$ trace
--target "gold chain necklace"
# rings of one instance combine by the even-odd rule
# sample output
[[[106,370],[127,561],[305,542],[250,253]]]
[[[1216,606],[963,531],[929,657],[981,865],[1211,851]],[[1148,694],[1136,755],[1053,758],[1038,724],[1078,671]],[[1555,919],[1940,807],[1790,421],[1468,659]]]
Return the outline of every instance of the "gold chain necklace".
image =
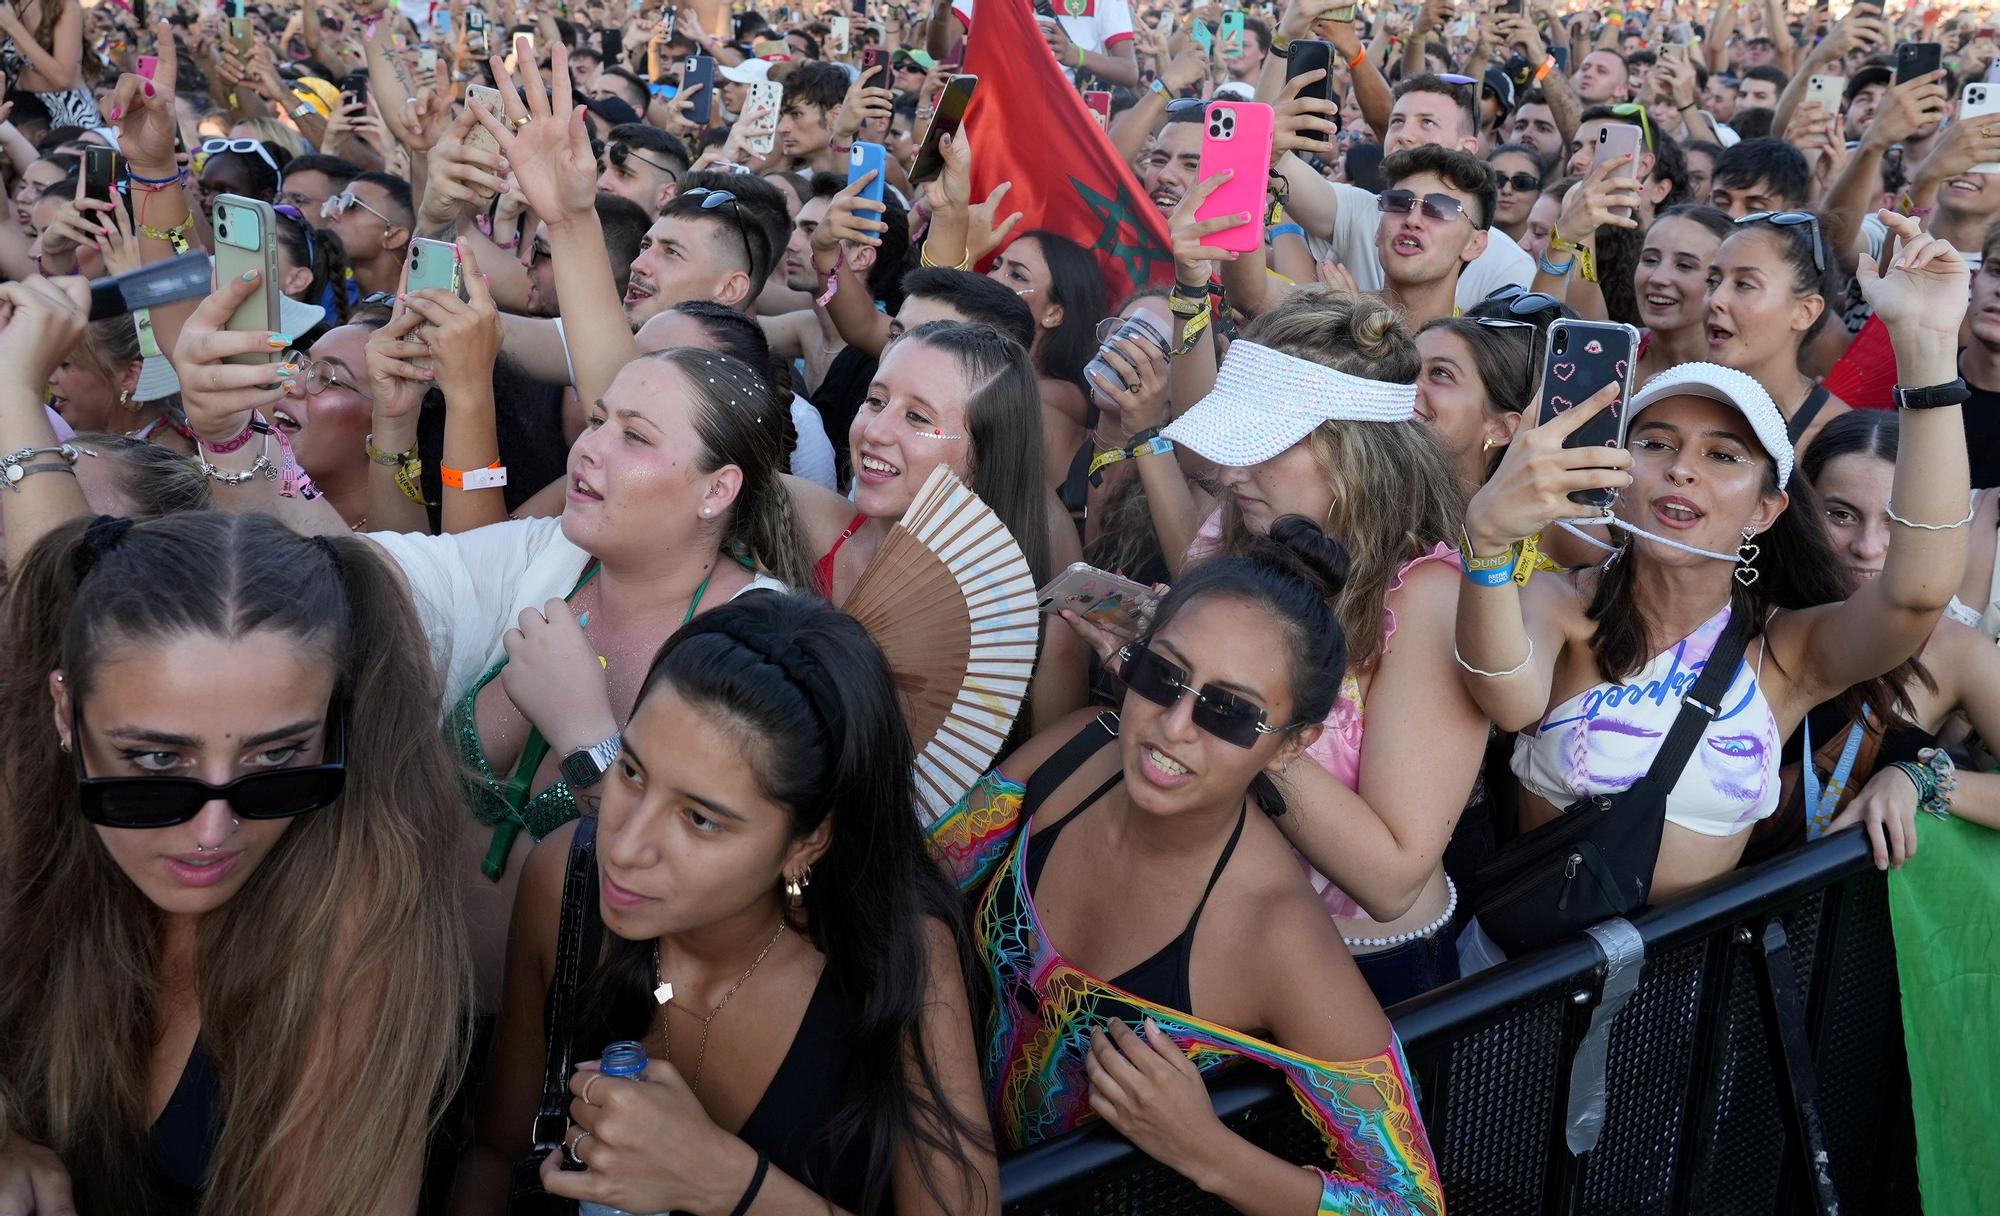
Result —
[[[705,1017],[701,1017],[702,1033],[698,1051],[697,1062],[690,1079],[690,1091],[698,1094],[712,1022],[770,953],[787,928],[782,916],[776,931],[760,953],[730,987],[718,1003]],[[662,979],[660,969],[660,949],[656,939],[654,954],[656,986],[654,993],[656,1002],[665,1007],[673,1002],[673,986]],[[662,1019],[667,1057],[671,1060],[671,1017]]]

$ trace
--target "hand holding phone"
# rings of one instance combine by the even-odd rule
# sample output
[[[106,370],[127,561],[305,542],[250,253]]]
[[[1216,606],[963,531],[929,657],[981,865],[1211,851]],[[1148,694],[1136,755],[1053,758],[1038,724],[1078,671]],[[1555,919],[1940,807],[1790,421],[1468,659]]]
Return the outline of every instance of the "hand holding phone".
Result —
[[[1038,593],[1038,609],[1045,614],[1072,612],[1090,624],[1124,638],[1139,636],[1159,607],[1160,597],[1152,588],[1127,578],[1094,568],[1082,561],[1070,565]]]
[[[1540,378],[1537,426],[1561,425],[1563,448],[1624,448],[1628,418],[1623,405],[1631,390],[1639,338],[1636,328],[1616,323],[1558,319],[1549,326]],[[1570,500],[1603,509],[1616,499],[1615,490],[1589,489],[1570,493]],[[1600,410],[1579,410],[1599,394],[1615,388]],[[1584,415],[1574,421],[1563,418],[1574,411]]]
[[[1217,101],[1207,108],[1198,176],[1204,182],[1228,170],[1230,178],[1218,186],[1198,205],[1195,216],[1198,221],[1247,214],[1250,220],[1211,233],[1202,239],[1206,245],[1239,253],[1261,248],[1264,238],[1263,216],[1273,147],[1274,113],[1272,106],[1254,102]]]

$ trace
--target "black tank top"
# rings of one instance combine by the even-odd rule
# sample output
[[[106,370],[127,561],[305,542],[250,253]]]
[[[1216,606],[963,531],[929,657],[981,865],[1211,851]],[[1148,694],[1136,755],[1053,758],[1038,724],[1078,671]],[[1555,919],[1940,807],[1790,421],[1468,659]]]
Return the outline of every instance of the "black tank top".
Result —
[[[1154,955],[1108,982],[1114,986],[1152,1003],[1176,1010],[1193,1010],[1189,972],[1195,930],[1206,903],[1240,839],[1247,816],[1247,801],[1236,825],[1214,867],[1200,899],[1182,932]],[[1027,881],[1031,899],[1039,883],[1040,875],[1061,830],[1123,779],[1122,772],[1114,774],[1058,821],[1030,836],[1025,860]],[[1024,804],[1021,814],[1024,823],[1031,818],[1036,808]]]
[[[193,1213],[199,1208],[210,1158],[221,1131],[219,1118],[220,1082],[208,1053],[198,1039],[167,1104],[148,1132],[157,1190],[164,1213]]]

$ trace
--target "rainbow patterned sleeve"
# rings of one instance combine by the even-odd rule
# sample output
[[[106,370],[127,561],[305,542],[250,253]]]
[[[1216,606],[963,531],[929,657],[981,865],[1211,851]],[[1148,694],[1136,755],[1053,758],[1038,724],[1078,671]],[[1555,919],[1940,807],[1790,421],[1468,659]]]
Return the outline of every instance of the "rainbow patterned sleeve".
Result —
[[[971,892],[983,885],[1012,843],[1019,820],[1025,787],[1005,778],[996,768],[981,776],[952,809],[928,828],[928,840],[934,856],[945,866],[962,892]]]

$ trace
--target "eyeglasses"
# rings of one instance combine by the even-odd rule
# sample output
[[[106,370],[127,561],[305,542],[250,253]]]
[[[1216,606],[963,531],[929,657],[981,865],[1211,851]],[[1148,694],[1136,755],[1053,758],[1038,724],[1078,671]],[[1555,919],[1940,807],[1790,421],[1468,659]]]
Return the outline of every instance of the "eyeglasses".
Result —
[[[295,369],[294,377],[307,397],[317,396],[331,388],[338,388],[359,392],[358,387],[351,382],[327,360],[315,360],[306,352],[294,349],[284,352],[283,362]]]
[[[697,187],[682,192],[678,197],[700,199],[699,206],[704,211],[711,211],[724,206],[729,206],[734,226],[741,241],[750,273],[754,279],[757,269],[757,261],[748,239],[748,225],[736,195],[732,191],[702,187]]]
[[[670,176],[678,176],[678,171],[671,167],[634,152],[627,143],[613,142],[608,145],[606,150],[610,164],[614,167],[623,169],[628,160],[636,160]]]
[[[1817,215],[1811,212],[1797,211],[1764,211],[1745,215],[1734,221],[1738,225],[1765,222],[1785,229],[1802,225],[1809,227],[1810,241],[1815,268],[1822,275],[1827,270],[1821,244],[1821,232]]]
[[[151,829],[170,827],[193,820],[209,801],[224,801],[239,818],[263,820],[289,818],[323,808],[339,798],[344,788],[346,729],[344,709],[330,706],[326,722],[326,760],[319,764],[251,774],[219,787],[194,778],[156,776],[91,778],[85,772],[80,698],[71,698],[72,754],[81,812],[90,823],[112,828]]]
[[[247,138],[232,139],[223,137],[211,137],[202,141],[196,150],[197,174],[204,169],[208,158],[223,152],[258,156],[282,182],[282,172],[269,151],[261,141]]]
[[[1390,189],[1382,192],[1378,197],[1378,206],[1381,212],[1388,214],[1406,215],[1419,206],[1424,217],[1441,222],[1450,222],[1466,216],[1466,207],[1459,199],[1440,193],[1432,193],[1420,197],[1410,191],[1401,189]]]
[[[1229,744],[1246,749],[1255,746],[1258,736],[1279,733],[1285,728],[1267,725],[1265,710],[1240,695],[1207,684],[1197,689],[1187,683],[1188,672],[1145,646],[1135,643],[1124,646],[1119,652],[1123,662],[1122,679],[1131,691],[1166,710],[1174,708],[1186,692],[1196,697],[1191,719],[1198,728]]]
[[[1501,188],[1510,188],[1520,193],[1535,193],[1540,191],[1543,185],[1543,179],[1527,173],[1516,173],[1510,175],[1496,174],[1496,185]]]
[[[1648,112],[1645,106],[1637,103],[1622,103],[1611,107],[1612,114],[1624,118],[1636,118],[1643,134],[1644,149],[1650,152],[1656,150],[1656,141]]]
[[[358,207],[381,220],[386,227],[393,228],[399,226],[387,216],[362,200],[351,190],[329,197],[322,206],[321,214],[323,218],[339,219],[351,207]]]

